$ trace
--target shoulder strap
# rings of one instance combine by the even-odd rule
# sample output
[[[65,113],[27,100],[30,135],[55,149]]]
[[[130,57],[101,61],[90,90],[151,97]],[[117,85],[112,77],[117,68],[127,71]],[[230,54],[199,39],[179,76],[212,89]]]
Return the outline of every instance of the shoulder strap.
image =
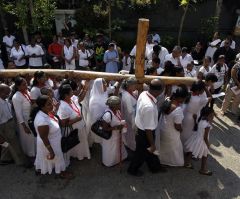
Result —
[[[101,117],[101,119],[102,119],[104,115],[108,112],[110,113],[111,119],[112,121],[112,115],[111,111],[105,111]]]

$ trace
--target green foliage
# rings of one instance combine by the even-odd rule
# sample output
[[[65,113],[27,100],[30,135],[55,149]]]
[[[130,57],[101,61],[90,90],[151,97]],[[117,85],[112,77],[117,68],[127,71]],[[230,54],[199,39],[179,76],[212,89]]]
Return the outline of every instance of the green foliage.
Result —
[[[56,8],[56,1],[54,0],[33,0],[33,7],[32,18],[28,16],[31,16],[30,11],[30,1],[28,0],[16,0],[14,1],[2,0],[2,5],[5,11],[13,15],[17,18],[16,25],[19,28],[23,26],[25,26],[30,30],[35,30],[48,31],[52,29],[52,23],[54,19],[54,12]]]
[[[34,29],[44,31],[50,31],[52,28],[53,21],[55,17],[55,13],[54,12],[56,8],[56,4],[55,0],[34,0],[33,3],[33,10],[32,23],[32,27],[33,25]]]
[[[201,27],[200,31],[202,35],[203,34],[209,41],[211,40],[213,35],[216,31],[215,29],[216,25],[218,22],[219,18],[217,17],[212,17],[205,19],[201,19]]]

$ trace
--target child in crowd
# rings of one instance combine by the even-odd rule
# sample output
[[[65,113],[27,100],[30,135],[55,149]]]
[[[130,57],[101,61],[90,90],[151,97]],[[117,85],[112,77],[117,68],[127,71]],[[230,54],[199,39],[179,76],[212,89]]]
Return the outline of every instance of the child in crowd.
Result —
[[[208,107],[206,107],[202,109],[200,117],[198,121],[198,125],[197,132],[196,130],[186,142],[184,147],[188,150],[188,154],[186,158],[185,167],[189,168],[193,168],[191,163],[191,159],[193,155],[195,158],[200,158],[202,159],[201,168],[199,171],[200,174],[205,175],[211,176],[212,172],[207,169],[207,156],[208,158],[210,144],[209,143],[209,133],[211,129],[212,128],[211,123],[213,120],[214,114],[214,110]]]
[[[193,62],[189,63],[188,63],[186,68],[185,71],[185,77],[196,77],[197,75],[196,71],[194,70],[196,69],[193,69],[194,64],[193,63]]]

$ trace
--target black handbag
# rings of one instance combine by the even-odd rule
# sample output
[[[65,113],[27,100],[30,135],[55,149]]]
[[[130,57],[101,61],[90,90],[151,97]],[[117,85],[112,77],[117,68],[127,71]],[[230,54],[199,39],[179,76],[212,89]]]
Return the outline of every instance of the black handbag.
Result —
[[[63,136],[61,140],[61,144],[62,152],[65,153],[67,152],[78,144],[80,143],[80,141],[78,135],[78,129],[73,129],[72,126],[66,126],[64,129],[64,131]]]
[[[28,121],[28,125],[30,129],[34,136],[35,137],[37,137],[37,133],[36,130],[34,126],[34,121],[30,118]]]
[[[109,112],[111,116],[111,121],[112,119],[112,113],[110,111],[106,111],[101,117],[101,118],[94,123],[92,124],[91,128],[92,132],[93,132],[100,137],[106,139],[106,140],[110,139],[112,135],[112,131],[107,131],[103,129],[103,115],[108,112]]]

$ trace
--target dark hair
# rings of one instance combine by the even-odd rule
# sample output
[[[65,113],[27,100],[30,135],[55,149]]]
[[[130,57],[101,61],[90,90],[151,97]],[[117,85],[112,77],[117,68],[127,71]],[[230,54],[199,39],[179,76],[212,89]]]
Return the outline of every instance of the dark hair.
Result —
[[[9,97],[10,101],[11,100],[14,94],[18,91],[18,87],[20,86],[25,79],[26,78],[20,77],[22,76],[17,76],[14,80],[14,85],[11,93]]]
[[[38,84],[38,79],[42,78],[43,76],[44,78],[45,73],[42,71],[37,71],[34,73],[34,77],[32,86],[37,86]]]
[[[216,82],[218,81],[218,79],[216,75],[212,73],[208,73],[205,77],[205,81],[209,81]]]
[[[159,64],[160,64],[160,59],[157,57],[156,57],[152,59],[152,62]]]
[[[31,112],[30,117],[32,121],[34,121],[37,114],[46,104],[47,100],[48,102],[49,96],[45,95],[42,95],[38,97],[36,101],[37,107],[33,108],[33,110]]]
[[[161,50],[161,47],[158,45],[154,45],[153,48],[153,52],[157,53],[157,56]]]
[[[170,76],[175,76],[174,64],[170,61],[166,61],[164,65],[164,70],[161,75],[165,75],[166,73]]]
[[[72,90],[71,86],[68,84],[63,85],[60,89],[59,87],[58,93],[59,91],[59,98],[60,100],[64,100],[66,95],[69,95]]]
[[[187,47],[183,47],[182,50],[182,52],[186,52],[187,54],[188,48]]]
[[[151,75],[158,70],[156,69],[158,68],[152,67],[148,68],[147,67],[146,75]]]
[[[202,91],[205,87],[205,83],[203,81],[199,80],[199,81],[194,82],[191,87],[191,91],[193,92]]]
[[[214,113],[214,112],[213,108],[211,108],[207,106],[205,107],[201,110],[200,118],[199,116],[198,122],[196,125],[195,123],[194,130],[195,131],[199,130],[198,129],[198,123],[202,120],[206,120],[209,115],[213,113]]]
[[[171,100],[176,99],[183,98],[187,98],[189,94],[187,86],[182,84],[183,85],[179,85],[175,92],[173,92],[170,98]]]
[[[78,86],[76,82],[74,80],[68,79],[64,79],[66,80],[63,80],[59,88],[63,86],[64,85],[68,85],[66,84],[70,85],[73,91],[77,90]]]
[[[65,38],[65,41],[68,41],[71,46],[72,44],[71,39],[69,38]]]
[[[174,69],[175,75],[176,77],[177,73],[181,73],[185,71],[184,70],[183,67],[179,67],[175,66]]]

